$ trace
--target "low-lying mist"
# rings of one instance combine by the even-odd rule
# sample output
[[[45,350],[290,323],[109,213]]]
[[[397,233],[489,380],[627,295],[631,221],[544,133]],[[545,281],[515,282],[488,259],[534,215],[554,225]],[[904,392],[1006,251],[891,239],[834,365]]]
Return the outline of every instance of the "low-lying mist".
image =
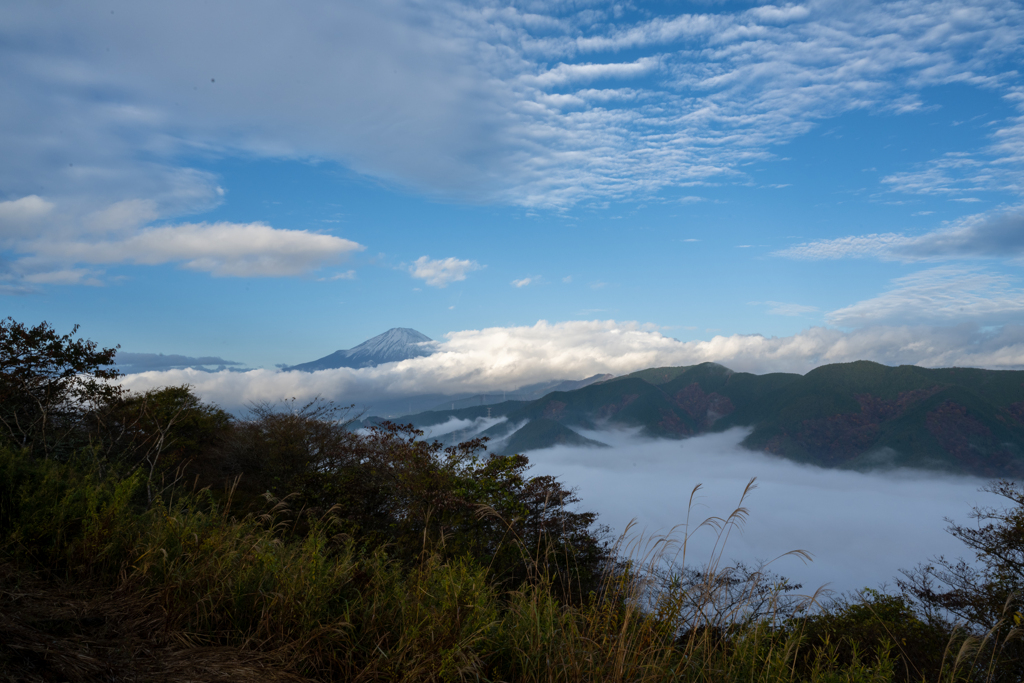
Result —
[[[946,517],[966,523],[972,504],[998,505],[996,497],[977,490],[987,481],[914,470],[896,470],[865,473],[819,468],[744,449],[739,445],[748,431],[737,429],[678,441],[640,439],[634,432],[581,432],[584,436],[609,444],[612,448],[555,447],[528,453],[535,474],[551,474],[579,492],[580,509],[599,512],[599,522],[610,526],[616,536],[635,518],[634,532],[663,533],[686,520],[691,489],[701,484],[691,516],[691,529],[709,516],[727,517],[736,507],[748,480],[757,477],[757,487],[743,503],[751,514],[741,532],[732,532],[723,555],[723,562],[771,560],[790,550],[801,549],[812,553],[815,560],[807,565],[794,556],[780,558],[768,568],[804,586],[800,593],[811,593],[822,585],[841,592],[893,583],[900,570],[940,555],[973,559],[965,547],[946,533]],[[687,565],[702,565],[710,559],[715,539],[713,529],[705,528],[693,532],[686,556]]]
[[[444,423],[423,428],[423,438],[427,440],[439,439],[457,433],[458,439],[463,440],[474,438],[491,427],[507,421],[506,416],[492,418],[462,419],[451,417]]]

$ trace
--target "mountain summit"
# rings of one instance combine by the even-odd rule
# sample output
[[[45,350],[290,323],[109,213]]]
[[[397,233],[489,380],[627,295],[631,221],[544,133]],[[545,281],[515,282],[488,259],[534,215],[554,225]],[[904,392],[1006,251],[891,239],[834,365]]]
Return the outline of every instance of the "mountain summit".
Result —
[[[431,355],[434,351],[434,342],[427,336],[411,328],[393,328],[348,350],[339,350],[325,357],[309,362],[288,367],[284,369],[310,372],[344,367],[353,368],[373,367],[380,364]]]

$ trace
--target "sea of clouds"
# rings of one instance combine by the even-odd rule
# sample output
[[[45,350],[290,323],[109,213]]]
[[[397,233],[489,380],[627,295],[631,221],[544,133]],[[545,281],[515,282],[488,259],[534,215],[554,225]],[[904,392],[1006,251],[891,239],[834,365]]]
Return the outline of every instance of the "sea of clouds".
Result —
[[[689,515],[691,532],[686,559],[687,565],[705,565],[715,554],[716,533],[710,527],[696,528],[706,517],[727,517],[736,509],[749,479],[756,478],[756,487],[742,502],[750,514],[745,524],[731,533],[722,556],[723,566],[739,560],[750,564],[774,560],[768,569],[804,585],[800,592],[808,594],[823,586],[838,593],[893,584],[900,571],[936,556],[972,558],[964,546],[946,532],[946,518],[967,524],[972,505],[999,505],[999,498],[978,490],[987,481],[913,470],[895,470],[864,473],[820,468],[749,450],[739,445],[748,431],[737,429],[678,441],[642,439],[630,431],[582,432],[585,436],[609,444],[611,448],[557,447],[531,452],[532,473],[555,475],[567,486],[576,488],[581,501],[578,509],[595,511],[617,536],[633,521],[632,534],[661,535],[686,522],[691,493],[700,484]],[[814,555],[810,564],[784,553],[802,549]],[[684,529],[676,529],[676,538],[681,540]]]
[[[611,320],[550,323],[542,320],[531,326],[496,327],[447,333],[433,355],[367,368],[341,368],[310,373],[265,369],[213,372],[184,368],[130,374],[122,382],[134,390],[189,383],[201,397],[234,411],[254,401],[274,401],[294,397],[303,401],[317,396],[370,406],[373,401],[425,394],[460,394],[501,391],[555,379],[581,379],[602,373],[619,375],[651,367],[689,365],[710,361],[722,363],[734,370],[753,372],[805,372],[822,364],[867,359],[891,365],[958,366],[1017,368],[1024,366],[1024,327],[1007,325],[994,332],[978,326],[876,326],[847,331],[817,326],[784,338],[749,335],[716,336],[709,340],[679,341],[653,326]]]

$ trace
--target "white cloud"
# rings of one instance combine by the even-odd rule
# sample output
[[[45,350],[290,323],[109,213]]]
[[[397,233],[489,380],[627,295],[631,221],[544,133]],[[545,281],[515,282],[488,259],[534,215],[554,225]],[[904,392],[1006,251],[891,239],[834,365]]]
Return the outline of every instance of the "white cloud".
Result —
[[[443,259],[431,259],[427,256],[421,256],[409,267],[409,271],[414,278],[423,279],[428,285],[443,288],[452,282],[465,280],[467,273],[486,267],[470,260],[462,260],[451,257]]]
[[[37,272],[26,274],[21,278],[24,282],[31,284],[47,284],[70,285],[84,284],[94,286],[101,286],[104,282],[97,276],[101,274],[95,271],[84,269],[61,269],[63,270]]]
[[[512,285],[517,288],[521,288],[530,285],[533,281],[533,279],[528,277],[529,278],[518,279],[511,282]]]
[[[508,420],[504,417],[487,418],[482,417],[471,420],[461,420],[452,416],[447,422],[429,427],[424,430],[424,438],[428,440],[433,439],[457,430],[464,431],[464,439],[468,440],[496,425]]]
[[[961,195],[983,191],[1021,193],[1024,174],[1021,164],[1024,160],[1019,153],[1009,150],[1003,141],[1019,137],[1019,132],[1014,130],[1017,126],[996,129],[990,137],[996,142],[971,153],[951,152],[922,164],[912,170],[890,174],[882,178],[882,182],[890,187],[891,191],[909,194],[943,196],[957,202],[974,203],[983,201],[977,197]]]
[[[820,240],[797,245],[775,252],[773,255],[802,260],[821,260],[870,257],[883,258],[891,258],[898,248],[912,243],[914,239],[901,234],[886,233],[852,236],[828,240]]]
[[[708,361],[721,363],[735,370],[761,373],[774,371],[805,372],[822,364],[866,359],[889,364],[917,364],[930,367],[965,366],[1000,368],[1024,368],[1024,326],[1007,325],[994,333],[980,326],[877,325],[848,332],[816,326],[791,336],[717,335],[707,340],[680,341],[666,336],[649,326],[611,321],[573,321],[554,324],[542,321],[532,326],[491,328],[448,333],[434,355],[369,368],[328,370],[311,373],[258,370],[242,373],[207,373],[185,370],[134,375],[125,379],[126,386],[140,390],[155,386],[190,384],[204,397],[232,409],[254,400],[274,400],[294,396],[304,400],[320,395],[342,401],[364,401],[417,394],[496,391],[554,379],[581,379],[600,373],[623,374],[650,367],[690,365]]]
[[[301,275],[338,260],[348,254],[365,249],[362,245],[335,236],[299,230],[276,229],[263,223],[243,224],[220,222],[209,224],[183,224],[133,231],[117,240],[54,240],[49,235],[21,242],[16,249],[32,254],[15,264],[26,268],[53,263],[98,265],[124,263],[147,265],[178,263],[188,269],[211,273],[216,276],[253,277],[273,277]]]
[[[964,258],[1003,258],[1024,256],[1024,209],[1015,207],[996,213],[972,215],[959,220],[952,225],[917,236],[895,233],[874,234],[816,241],[797,245],[774,253],[778,256],[804,260],[820,260],[867,257],[908,262],[924,260],[944,260]]]
[[[642,76],[659,67],[660,60],[656,57],[649,57],[639,59],[630,63],[607,63],[561,64],[536,76],[524,76],[523,80],[528,83],[543,88],[567,84],[571,82],[590,81],[605,78],[622,78]]]
[[[54,204],[41,198],[37,195],[29,195],[16,200],[0,202],[0,234],[6,237],[18,232],[36,220],[49,214],[54,209]]]
[[[318,279],[322,281],[353,280],[356,279],[357,275],[355,270],[349,270],[344,272],[338,273],[331,276]]]
[[[872,4],[836,0],[635,20],[620,18],[603,6],[538,5],[529,11],[482,2],[303,2],[284,14],[274,5],[247,5],[245,22],[236,22],[233,7],[183,0],[169,7],[113,1],[114,14],[78,4],[57,15],[33,4],[4,5],[0,34],[5,67],[0,79],[6,105],[0,113],[0,187],[17,196],[36,193],[43,180],[56,199],[93,197],[105,205],[132,198],[153,199],[165,219],[216,200],[216,178],[176,165],[190,152],[296,159],[334,159],[363,172],[426,191],[532,206],[564,207],[591,197],[605,199],[652,193],[666,186],[740,177],[743,164],[770,156],[775,145],[805,133],[823,119],[853,110],[904,111],[921,107],[920,90],[957,82],[1011,97],[1015,81],[1004,65],[1020,62],[1024,33],[1022,10],[1017,4],[967,0],[952,10],[943,0]],[[992,129],[990,146],[967,159],[942,157],[935,167],[887,175],[886,185],[903,192],[967,192],[979,188],[1019,188],[1023,123],[1015,118]],[[616,79],[615,88],[559,90],[596,79]],[[636,55],[631,62],[613,60],[624,48]]]
[[[574,93],[576,97],[582,100],[586,100],[604,102],[609,102],[618,100],[629,101],[635,100],[644,95],[642,91],[629,88],[619,88],[617,89],[588,89],[580,90]]]
[[[793,303],[789,303],[773,301],[766,301],[764,302],[753,302],[751,303],[764,305],[768,307],[767,313],[771,315],[776,315],[794,317],[803,316],[809,314],[817,313],[819,309],[817,307]]]
[[[160,214],[156,204],[153,200],[144,199],[121,200],[109,206],[92,212],[84,217],[84,227],[89,234],[118,234],[133,231],[159,218]]]
[[[826,318],[832,323],[843,326],[859,326],[895,321],[911,322],[972,321],[987,321],[999,324],[1011,319],[1024,317],[1024,289],[1014,286],[1012,278],[983,270],[948,267],[941,267],[926,270],[896,279],[889,290],[878,296],[831,312]]]

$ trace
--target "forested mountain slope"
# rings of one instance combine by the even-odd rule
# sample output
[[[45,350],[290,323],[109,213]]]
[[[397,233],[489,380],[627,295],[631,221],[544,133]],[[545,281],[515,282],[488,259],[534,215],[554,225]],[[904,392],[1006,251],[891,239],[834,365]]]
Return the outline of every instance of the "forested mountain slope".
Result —
[[[930,369],[913,366],[890,367],[866,361],[822,366],[804,375],[781,373],[761,375],[737,372],[713,363],[674,368],[653,368],[570,391],[557,391],[531,402],[511,401],[491,406],[425,413],[399,418],[399,422],[434,428],[454,418],[479,427],[483,418],[507,418],[481,431],[470,426],[445,433],[447,441],[470,435],[484,435],[500,441],[494,445],[501,453],[514,444],[528,451],[571,441],[566,431],[553,429],[548,420],[575,431],[630,427],[649,437],[682,438],[739,426],[753,429],[743,443],[747,447],[822,466],[861,469],[901,466],[942,470],[988,477],[1024,477],[1024,372],[958,368]],[[545,420],[545,429],[535,426],[520,434],[531,422]]]

